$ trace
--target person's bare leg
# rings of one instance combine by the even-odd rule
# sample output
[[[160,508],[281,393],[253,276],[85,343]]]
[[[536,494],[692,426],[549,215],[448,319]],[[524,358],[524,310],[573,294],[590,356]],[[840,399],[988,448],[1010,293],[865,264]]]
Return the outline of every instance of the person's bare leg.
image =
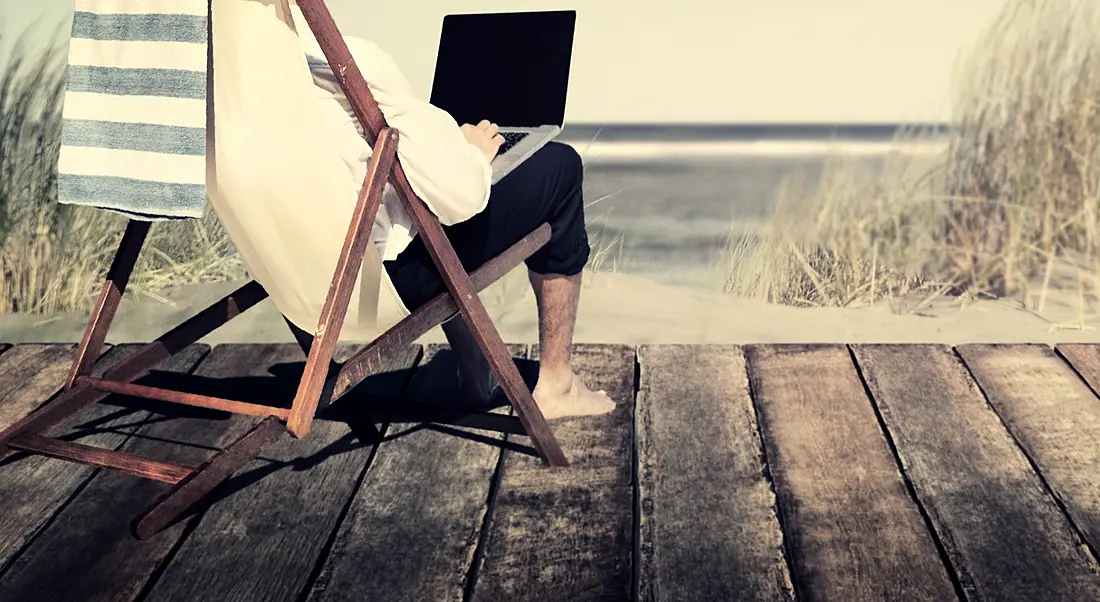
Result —
[[[529,276],[536,298],[539,317],[540,367],[538,380],[533,395],[546,420],[568,417],[604,414],[614,410],[615,404],[604,391],[590,391],[572,369],[570,353],[578,308],[581,276],[540,275],[529,271]],[[489,403],[499,386],[497,379],[465,321],[457,316],[441,326],[455,355],[459,375],[461,394],[466,401],[475,404]]]
[[[605,392],[589,390],[571,366],[570,355],[578,309],[581,281],[581,276],[543,275],[529,271],[529,278],[536,297],[539,324],[540,362],[539,377],[533,396],[545,419],[550,420],[572,416],[589,416],[609,413],[614,410],[615,404]]]

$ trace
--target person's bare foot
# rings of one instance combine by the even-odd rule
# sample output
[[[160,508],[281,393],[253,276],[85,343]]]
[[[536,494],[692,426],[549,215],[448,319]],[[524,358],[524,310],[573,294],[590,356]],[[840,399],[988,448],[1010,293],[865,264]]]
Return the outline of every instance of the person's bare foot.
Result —
[[[546,421],[569,417],[593,416],[611,413],[615,408],[615,403],[603,390],[591,392],[579,376],[570,370],[565,377],[548,377],[541,375],[533,392],[533,396]]]

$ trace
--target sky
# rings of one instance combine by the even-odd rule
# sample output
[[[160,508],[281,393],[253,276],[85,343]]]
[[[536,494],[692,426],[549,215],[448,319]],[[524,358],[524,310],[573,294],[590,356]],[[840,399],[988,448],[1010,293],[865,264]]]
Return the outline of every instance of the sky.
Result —
[[[949,85],[959,52],[969,47],[1005,4],[1005,0],[582,0],[567,2],[544,0],[327,0],[327,4],[343,34],[372,39],[393,56],[420,95],[429,95],[442,18],[449,12],[489,12],[523,10],[577,9],[578,17],[566,121],[593,123],[892,123],[907,121],[946,121],[950,119]],[[71,18],[74,0],[0,0],[0,36],[9,41],[39,17],[51,26]]]

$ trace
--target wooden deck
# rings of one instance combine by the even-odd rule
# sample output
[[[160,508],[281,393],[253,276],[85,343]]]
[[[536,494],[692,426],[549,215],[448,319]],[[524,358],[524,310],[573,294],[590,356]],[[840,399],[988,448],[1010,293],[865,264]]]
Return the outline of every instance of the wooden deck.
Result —
[[[611,416],[560,422],[555,429],[574,466],[549,470],[525,453],[524,437],[427,423],[426,402],[445,403],[453,383],[449,351],[414,348],[347,400],[328,409],[305,439],[280,441],[216,492],[211,502],[150,541],[132,540],[127,523],[167,485],[42,457],[14,458],[0,466],[0,601],[240,601],[615,600],[1058,601],[1100,601],[1100,399],[1100,346],[841,346],[579,346],[576,355],[589,381],[610,393],[620,405]],[[86,443],[192,465],[240,435],[253,420],[114,396],[58,431]],[[288,402],[304,359],[294,345],[195,345],[143,382],[264,403]],[[0,429],[51,398],[63,380],[74,348],[54,345],[0,347]],[[380,401],[399,395],[410,409],[373,429]],[[110,348],[97,365],[102,371],[137,347]],[[517,357],[533,357],[526,347],[514,347]]]

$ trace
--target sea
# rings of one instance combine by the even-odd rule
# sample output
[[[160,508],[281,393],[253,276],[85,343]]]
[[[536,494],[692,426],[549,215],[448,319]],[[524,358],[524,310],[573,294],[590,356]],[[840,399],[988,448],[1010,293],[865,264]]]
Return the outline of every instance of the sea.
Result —
[[[586,215],[592,246],[601,250],[598,267],[647,277],[666,284],[712,289],[721,284],[716,268],[731,237],[745,236],[758,229],[772,213],[778,187],[789,176],[797,175],[813,187],[826,163],[839,158],[879,166],[890,152],[933,153],[941,149],[950,127],[940,124],[644,124],[566,124],[558,140],[574,146],[584,159]],[[919,141],[899,142],[898,131],[923,131]]]

